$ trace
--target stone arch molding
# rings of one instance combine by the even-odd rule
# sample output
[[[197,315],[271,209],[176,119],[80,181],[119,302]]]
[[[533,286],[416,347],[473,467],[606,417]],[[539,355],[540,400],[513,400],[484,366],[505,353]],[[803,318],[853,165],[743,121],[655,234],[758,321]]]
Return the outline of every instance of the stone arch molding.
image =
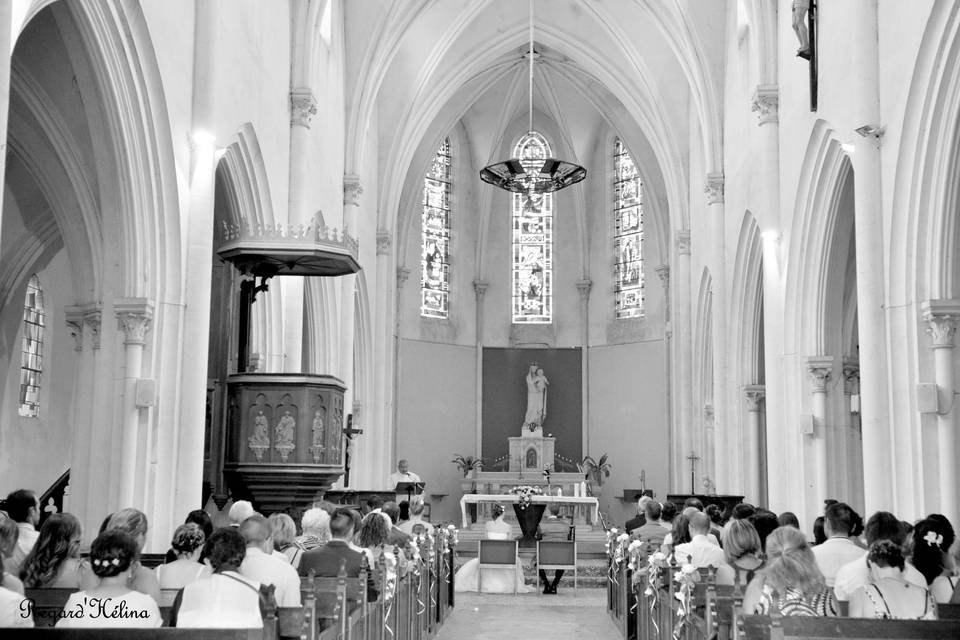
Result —
[[[91,66],[92,76],[102,109],[106,139],[94,142],[96,155],[105,161],[100,170],[114,171],[117,179],[101,182],[102,225],[116,225],[119,237],[119,280],[115,292],[120,296],[157,300],[172,293],[179,294],[180,272],[180,224],[172,141],[161,79],[151,40],[139,6],[129,2],[104,2],[97,0],[72,0],[61,5],[74,21]],[[40,11],[56,3],[52,0],[14,3],[13,18],[19,34]]]
[[[760,341],[763,304],[761,275],[762,271],[762,251],[759,227],[753,214],[749,210],[744,213],[739,236],[733,275],[733,289],[731,310],[735,313],[730,317],[742,319],[733,323],[736,327],[736,346],[740,371],[736,381],[740,384],[759,384],[761,373],[757,355],[762,346]]]
[[[786,263],[783,268],[788,273],[785,290],[797,293],[786,298],[785,315],[787,341],[792,335],[801,354],[825,354],[826,318],[826,305],[830,260],[837,225],[839,200],[844,182],[852,170],[850,158],[843,149],[835,129],[824,120],[818,120],[812,130],[802,165]]]

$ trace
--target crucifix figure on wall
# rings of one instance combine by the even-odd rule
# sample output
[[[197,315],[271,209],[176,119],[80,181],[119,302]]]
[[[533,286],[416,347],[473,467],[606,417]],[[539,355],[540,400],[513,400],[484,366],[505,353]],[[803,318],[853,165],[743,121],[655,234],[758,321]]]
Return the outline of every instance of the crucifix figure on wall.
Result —
[[[792,0],[792,25],[799,42],[799,46],[796,55],[808,61],[810,78],[810,111],[817,111],[817,86],[818,82],[817,73],[817,0]]]
[[[686,457],[690,462],[691,484],[691,489],[690,494],[696,494],[695,471],[695,467],[696,461],[700,460],[700,457],[695,454],[695,452],[691,450],[690,454]]]
[[[353,428],[353,414],[348,414],[346,427],[341,429],[341,431],[346,440],[346,444],[344,456],[344,467],[345,471],[344,476],[344,485],[349,487],[353,439],[363,433],[363,429]]]

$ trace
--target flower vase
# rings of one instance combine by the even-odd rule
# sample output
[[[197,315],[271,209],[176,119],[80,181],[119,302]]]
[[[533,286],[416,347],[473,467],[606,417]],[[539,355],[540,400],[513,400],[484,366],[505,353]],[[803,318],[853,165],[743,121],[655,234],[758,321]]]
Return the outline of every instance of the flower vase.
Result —
[[[525,508],[521,508],[521,504],[513,504],[513,508],[523,535],[522,541],[529,542],[535,541],[538,527],[540,521],[546,508],[546,504],[530,504]]]

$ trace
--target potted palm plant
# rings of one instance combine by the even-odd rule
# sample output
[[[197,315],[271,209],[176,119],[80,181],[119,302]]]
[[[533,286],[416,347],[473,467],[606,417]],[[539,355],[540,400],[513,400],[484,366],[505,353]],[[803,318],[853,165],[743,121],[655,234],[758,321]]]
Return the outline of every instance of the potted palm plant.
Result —
[[[456,465],[463,474],[464,479],[470,476],[471,480],[468,487],[466,481],[462,485],[463,491],[471,493],[477,493],[476,472],[484,467],[484,460],[480,457],[476,457],[469,455],[465,456],[460,453],[456,454],[451,462]],[[468,504],[471,522],[476,522],[477,514],[477,504]]]
[[[604,453],[597,460],[590,456],[585,456],[578,466],[580,472],[584,474],[584,478],[587,483],[588,494],[593,495],[593,486],[602,487],[605,479],[609,477],[612,466],[608,461],[608,454]]]

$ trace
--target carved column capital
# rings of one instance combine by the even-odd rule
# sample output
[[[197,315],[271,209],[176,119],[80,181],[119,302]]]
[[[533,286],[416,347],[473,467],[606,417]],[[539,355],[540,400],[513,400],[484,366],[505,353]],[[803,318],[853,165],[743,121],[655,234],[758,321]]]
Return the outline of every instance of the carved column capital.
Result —
[[[402,288],[403,284],[406,282],[410,275],[411,271],[409,268],[401,266],[397,268],[397,280],[398,288]]]
[[[82,353],[84,344],[84,308],[75,306],[67,306],[65,309],[66,323],[71,336],[74,340],[74,350]]]
[[[751,105],[751,111],[757,114],[758,118],[758,123],[760,126],[778,122],[779,94],[777,85],[758,85],[752,98]]]
[[[588,300],[592,285],[592,280],[588,279],[583,279],[576,281],[576,287],[579,293],[581,300]]]
[[[720,172],[707,173],[705,182],[704,191],[707,195],[707,203],[711,205],[724,202],[724,174]]]
[[[153,313],[153,306],[146,298],[125,298],[114,300],[114,311],[118,320],[119,328],[125,333],[124,345],[145,345],[145,336],[151,325]]]
[[[100,305],[84,308],[83,320],[86,326],[90,328],[92,347],[95,350],[99,350],[101,346],[101,341],[100,339],[101,333],[102,313]]]
[[[343,178],[344,205],[359,206],[359,198],[363,191],[360,181],[360,177],[355,174],[345,174]]]
[[[681,230],[676,232],[675,236],[675,240],[678,254],[685,255],[689,255],[691,251],[690,248],[690,230]]]
[[[489,282],[481,280],[474,280],[473,285],[476,297],[479,299],[483,298],[489,286]]]
[[[744,395],[747,402],[748,411],[753,412],[759,412],[761,402],[765,397],[765,385],[745,385],[743,388]]]
[[[312,118],[317,112],[317,99],[309,88],[297,88],[290,92],[291,112],[291,126],[299,126],[309,129]]]
[[[376,236],[376,255],[390,255],[392,244],[392,234],[388,231],[384,229],[378,229]]]
[[[812,381],[814,393],[826,393],[826,385],[831,376],[833,365],[833,358],[829,356],[816,356],[807,358],[807,369]]]
[[[843,364],[844,390],[845,395],[854,395],[859,393],[860,374],[859,373],[859,364],[854,362],[846,362]]]
[[[950,300],[928,300],[921,304],[922,319],[928,324],[926,331],[933,341],[931,346],[935,349],[944,348],[954,348],[954,338],[960,318],[960,301]]]
[[[669,289],[669,284],[670,268],[668,264],[665,264],[655,267],[655,271],[660,279],[662,284],[665,289]]]

